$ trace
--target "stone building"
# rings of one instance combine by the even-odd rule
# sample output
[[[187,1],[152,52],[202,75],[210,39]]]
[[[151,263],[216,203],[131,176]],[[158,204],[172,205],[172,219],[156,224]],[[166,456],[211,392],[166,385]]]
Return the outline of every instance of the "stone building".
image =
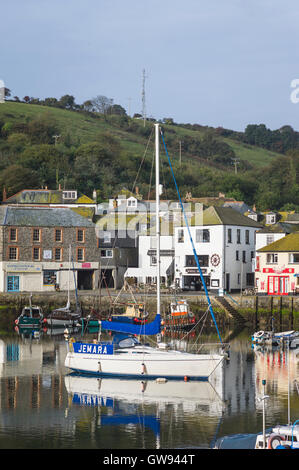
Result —
[[[91,289],[96,288],[98,283],[99,254],[94,224],[86,218],[67,208],[29,208],[6,206],[1,206],[0,211],[0,291],[4,292],[33,291],[53,291],[57,285],[61,290],[74,289],[76,283],[79,289]]]

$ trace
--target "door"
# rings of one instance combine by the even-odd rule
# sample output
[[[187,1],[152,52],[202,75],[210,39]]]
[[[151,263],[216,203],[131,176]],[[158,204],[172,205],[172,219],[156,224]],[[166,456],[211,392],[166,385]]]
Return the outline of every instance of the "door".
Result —
[[[289,289],[289,280],[288,276],[269,276],[268,279],[268,294],[273,295],[288,295]]]
[[[230,273],[226,273],[226,291],[229,292],[230,292]]]
[[[19,276],[8,275],[7,278],[7,291],[10,292],[19,292]]]

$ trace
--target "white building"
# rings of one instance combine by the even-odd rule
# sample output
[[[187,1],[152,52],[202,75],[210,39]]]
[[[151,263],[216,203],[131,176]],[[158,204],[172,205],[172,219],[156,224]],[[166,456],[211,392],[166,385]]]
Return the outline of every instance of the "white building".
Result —
[[[136,284],[152,284],[156,283],[157,259],[156,240],[156,236],[146,235],[139,235],[138,266],[137,268],[128,268],[125,274],[125,278],[133,278]],[[172,272],[174,256],[174,237],[171,235],[161,235],[160,240],[160,262],[161,282],[164,284],[169,284],[169,278],[172,282]]]
[[[230,208],[216,207],[211,206],[203,212],[202,225],[190,226],[190,230],[204,279],[208,289],[217,292],[224,288],[227,292],[236,291],[254,285],[254,274],[252,262],[255,256],[255,233],[262,225]],[[203,289],[198,269],[195,260],[191,243],[189,237],[187,227],[176,227],[174,244],[175,252],[175,283],[185,290],[199,290]]]

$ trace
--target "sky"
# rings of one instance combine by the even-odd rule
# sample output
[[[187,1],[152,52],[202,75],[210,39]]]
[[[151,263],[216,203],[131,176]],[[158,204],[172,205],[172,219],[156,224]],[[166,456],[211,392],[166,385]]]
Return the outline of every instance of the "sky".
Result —
[[[243,131],[248,124],[264,124],[272,130],[287,124],[299,131],[299,43],[299,0],[83,0],[11,0],[1,4],[0,43],[0,78],[16,97],[22,98],[27,95],[41,99],[72,94],[78,104],[99,95],[104,95],[124,107],[130,115],[142,112],[142,76],[145,69],[145,99],[147,116],[159,119],[171,116],[175,122],[197,124]]]

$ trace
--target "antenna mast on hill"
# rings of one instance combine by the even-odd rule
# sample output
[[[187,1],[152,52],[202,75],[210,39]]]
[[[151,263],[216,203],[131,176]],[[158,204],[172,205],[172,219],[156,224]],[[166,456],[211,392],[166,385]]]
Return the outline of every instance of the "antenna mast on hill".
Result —
[[[146,115],[146,111],[145,96],[145,80],[146,76],[145,73],[145,69],[143,69],[142,84],[142,114],[144,125],[145,128]]]

